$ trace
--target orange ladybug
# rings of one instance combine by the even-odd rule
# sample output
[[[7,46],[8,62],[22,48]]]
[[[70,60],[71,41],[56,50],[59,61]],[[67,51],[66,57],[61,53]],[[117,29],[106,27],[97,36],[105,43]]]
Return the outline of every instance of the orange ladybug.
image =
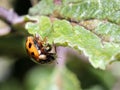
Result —
[[[54,61],[56,56],[56,52],[55,48],[56,50],[55,45],[51,45],[46,42],[46,38],[43,40],[41,39],[39,35],[36,34],[33,38],[33,36],[28,36],[26,40],[26,50],[29,55],[33,60],[34,61],[38,63],[44,64],[47,63]]]

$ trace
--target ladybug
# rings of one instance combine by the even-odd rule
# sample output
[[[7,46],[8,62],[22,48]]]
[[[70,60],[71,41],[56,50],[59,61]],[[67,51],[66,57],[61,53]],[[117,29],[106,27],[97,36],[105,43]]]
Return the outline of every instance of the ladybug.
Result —
[[[55,60],[56,54],[56,50],[55,45],[51,45],[48,43],[47,42],[46,38],[43,40],[41,39],[39,35],[36,34],[35,36],[28,36],[26,40],[26,44],[25,47],[26,45],[26,50],[29,55],[32,59],[34,61],[38,63],[43,64],[51,62]]]

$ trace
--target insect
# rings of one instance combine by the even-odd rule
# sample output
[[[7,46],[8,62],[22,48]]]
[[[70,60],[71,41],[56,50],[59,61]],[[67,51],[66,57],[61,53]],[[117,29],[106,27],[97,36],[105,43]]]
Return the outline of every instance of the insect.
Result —
[[[48,42],[47,44],[47,39],[45,38],[42,40],[39,35],[36,34],[35,36],[28,36],[26,40],[26,48],[27,52],[32,59],[34,61],[38,63],[43,64],[51,62],[55,60],[56,54],[56,49],[54,44],[52,45],[51,46]]]

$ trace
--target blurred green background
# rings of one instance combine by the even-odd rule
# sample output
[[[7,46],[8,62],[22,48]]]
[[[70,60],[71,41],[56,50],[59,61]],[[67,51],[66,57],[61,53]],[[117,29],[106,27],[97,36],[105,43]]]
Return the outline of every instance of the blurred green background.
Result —
[[[120,72],[119,70],[120,66],[120,62],[116,62],[108,66],[107,68],[108,69],[103,71],[98,69],[94,69],[84,58],[79,57],[78,52],[75,51],[71,49],[69,50],[74,53],[67,53],[67,58],[65,65],[61,66],[59,66],[59,62],[58,60],[58,64],[53,64],[41,65],[37,64],[30,60],[29,56],[26,54],[25,45],[25,40],[27,36],[28,35],[24,29],[20,30],[23,27],[19,28],[20,27],[16,28],[12,27],[7,24],[1,19],[0,24],[0,90],[119,90],[120,86]],[[37,0],[0,0],[0,6],[5,8],[9,10],[14,9],[17,14],[21,16],[26,15],[28,12],[29,8],[37,2]],[[11,28],[10,30],[5,28],[7,27]]]

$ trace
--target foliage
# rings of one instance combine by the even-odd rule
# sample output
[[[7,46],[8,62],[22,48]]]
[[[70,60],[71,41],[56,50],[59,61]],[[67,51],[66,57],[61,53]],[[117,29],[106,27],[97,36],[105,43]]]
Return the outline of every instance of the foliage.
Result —
[[[108,64],[112,62],[120,59],[118,56],[120,55],[119,35],[120,33],[119,29],[120,27],[119,25],[115,24],[114,20],[111,20],[113,22],[108,22],[110,19],[111,13],[107,13],[112,11],[112,15],[120,8],[116,0],[113,0],[109,2],[109,0],[94,1],[95,0],[83,1],[72,1],[74,2],[68,1],[63,1],[63,3],[59,5],[57,5],[53,4],[52,0],[50,1],[46,1],[42,0],[39,4],[34,7],[30,9],[30,14],[35,15],[35,14],[40,15],[51,15],[52,12],[54,16],[58,17],[56,18],[52,18],[45,16],[34,16],[28,17],[29,20],[33,20],[37,23],[32,22],[26,24],[26,29],[28,29],[28,32],[34,35],[35,33],[39,33],[43,38],[46,37],[48,38],[48,42],[53,42],[59,46],[59,45],[63,45],[68,46],[73,48],[77,48],[77,50],[84,52],[84,54],[88,57],[90,62],[95,68],[99,68],[104,69]],[[92,21],[84,21],[81,23],[81,20],[87,20],[85,19],[89,19]],[[96,20],[94,19],[98,19],[98,21],[92,24],[93,20]],[[88,28],[84,28],[87,24],[91,24]],[[112,5],[115,8],[111,8],[111,4],[111,2],[115,2]],[[93,29],[91,30],[90,31],[91,26],[95,26],[91,28]],[[105,22],[104,19],[105,19],[109,20]],[[84,24],[82,26],[78,23]],[[43,12],[44,7],[46,7],[46,8]],[[59,19],[60,18],[64,18],[63,20]],[[54,14],[53,12],[58,12]],[[39,13],[36,12],[40,11],[39,12]],[[59,16],[56,15],[61,15]],[[70,22],[73,21],[75,22]],[[95,24],[96,26],[93,25]]]
[[[118,90],[119,86],[117,87],[116,82],[116,76],[119,85],[119,78],[120,74],[119,73],[120,63],[115,61],[120,61],[120,0],[33,0],[23,1],[23,5],[18,2],[22,2],[22,0],[16,1],[19,5],[14,6],[14,4],[11,6],[17,11],[16,7],[20,5],[20,12],[21,10],[25,10],[26,6],[27,6],[25,2],[29,3],[28,1],[32,2],[33,7],[29,8],[29,14],[26,10],[26,15],[21,17],[19,16],[22,12],[18,13],[18,14],[11,10],[7,10],[0,7],[0,18],[7,24],[7,28],[0,29],[0,51],[1,49],[0,56],[0,90],[60,90]],[[57,56],[53,63],[43,65],[34,63],[29,57],[25,51],[25,45],[26,37],[30,35],[34,36],[36,33],[40,35],[42,39],[47,38],[47,43],[56,45],[56,52]],[[1,34],[4,30],[6,33]],[[39,2],[35,4],[36,1],[40,1]]]
[[[45,66],[41,68],[40,66],[38,67],[37,67],[32,70],[30,71],[32,72],[28,72],[26,80],[27,85],[26,85],[28,88],[28,90],[57,90],[61,88],[63,89],[61,90],[73,90],[73,89],[77,90],[81,90],[79,84],[79,82],[74,74],[70,72],[67,68],[64,67],[63,69],[62,67],[60,71],[59,68],[56,67],[56,68]]]

